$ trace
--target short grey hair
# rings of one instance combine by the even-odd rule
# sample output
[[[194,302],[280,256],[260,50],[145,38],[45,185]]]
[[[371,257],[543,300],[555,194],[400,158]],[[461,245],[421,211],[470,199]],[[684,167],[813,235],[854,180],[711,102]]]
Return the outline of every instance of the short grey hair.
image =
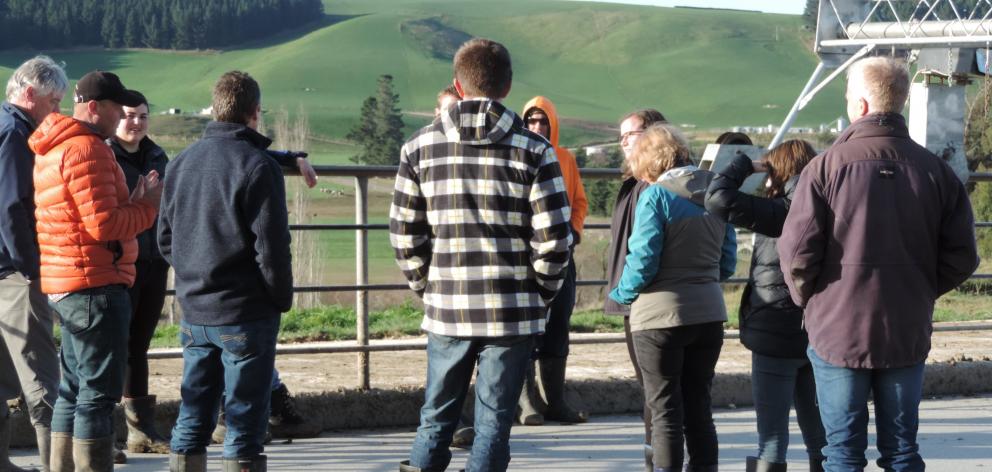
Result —
[[[64,94],[68,88],[69,82],[63,67],[48,56],[40,55],[25,62],[16,69],[8,81],[6,88],[6,100],[13,100],[20,96],[30,85],[42,96],[58,93]]]
[[[865,97],[873,111],[895,113],[901,113],[908,97],[910,85],[910,80],[907,66],[904,62],[886,57],[879,56],[862,59],[854,63],[848,70],[848,84],[849,90],[853,87],[866,95]]]

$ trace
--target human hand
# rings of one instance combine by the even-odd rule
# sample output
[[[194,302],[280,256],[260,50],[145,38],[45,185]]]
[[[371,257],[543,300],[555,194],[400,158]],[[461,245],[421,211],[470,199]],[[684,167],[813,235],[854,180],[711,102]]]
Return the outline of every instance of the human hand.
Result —
[[[753,170],[756,173],[763,173],[768,171],[768,166],[767,162],[763,159],[758,159],[760,160],[755,160],[751,161]]]
[[[134,190],[131,195],[131,201],[142,203],[158,208],[161,199],[163,188],[162,182],[159,178],[157,171],[153,170],[145,175],[139,176],[139,180]]]
[[[302,153],[305,155],[296,158],[296,162],[302,178],[308,188],[312,188],[316,186],[318,178],[314,169],[306,158],[306,154]]]

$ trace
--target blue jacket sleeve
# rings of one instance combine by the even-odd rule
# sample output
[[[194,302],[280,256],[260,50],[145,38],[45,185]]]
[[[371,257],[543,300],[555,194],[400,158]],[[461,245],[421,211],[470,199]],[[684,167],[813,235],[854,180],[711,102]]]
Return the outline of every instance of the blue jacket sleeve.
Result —
[[[609,294],[610,298],[623,305],[629,305],[637,298],[641,290],[654,279],[657,274],[664,241],[664,232],[668,205],[658,188],[652,186],[645,190],[639,199],[635,212],[635,224],[628,242],[628,253],[623,271],[617,285]]]
[[[736,239],[736,232],[733,225],[728,223],[726,226],[726,230],[722,248],[720,264],[720,281],[724,281],[728,279],[734,274],[736,267],[737,244]]]
[[[0,241],[9,255],[12,267],[30,279],[38,279],[40,269],[40,256],[35,235],[33,209],[29,203],[33,201],[33,154],[27,146],[27,136],[17,129],[12,129],[7,132],[0,133]]]

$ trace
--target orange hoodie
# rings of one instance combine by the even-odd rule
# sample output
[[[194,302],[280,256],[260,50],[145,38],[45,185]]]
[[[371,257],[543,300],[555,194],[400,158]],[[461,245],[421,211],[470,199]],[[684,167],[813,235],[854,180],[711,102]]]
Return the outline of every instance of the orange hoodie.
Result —
[[[555,150],[564,180],[571,210],[571,224],[576,233],[581,236],[588,211],[588,203],[583,185],[574,155],[567,149],[559,146],[559,118],[555,106],[547,97],[537,96],[527,102],[523,109],[522,117],[526,117],[530,109],[539,108],[547,115],[550,126],[550,136],[549,140]]]
[[[29,146],[35,154],[34,180],[38,241],[41,254],[41,287],[44,294],[62,293],[115,284],[131,285],[134,281],[137,250],[136,235],[153,224],[157,209],[144,203],[131,203],[124,175],[110,147],[87,124],[54,112],[46,118],[29,139]]]

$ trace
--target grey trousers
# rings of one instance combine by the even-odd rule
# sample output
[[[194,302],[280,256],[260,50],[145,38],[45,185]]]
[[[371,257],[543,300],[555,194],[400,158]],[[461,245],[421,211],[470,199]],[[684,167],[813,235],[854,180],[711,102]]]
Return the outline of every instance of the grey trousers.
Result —
[[[36,426],[50,426],[52,409],[57,398],[60,372],[60,365],[53,335],[54,310],[50,307],[47,297],[41,292],[39,280],[29,282],[22,274],[16,272],[0,280],[0,400],[13,399],[23,392],[32,424]]]

